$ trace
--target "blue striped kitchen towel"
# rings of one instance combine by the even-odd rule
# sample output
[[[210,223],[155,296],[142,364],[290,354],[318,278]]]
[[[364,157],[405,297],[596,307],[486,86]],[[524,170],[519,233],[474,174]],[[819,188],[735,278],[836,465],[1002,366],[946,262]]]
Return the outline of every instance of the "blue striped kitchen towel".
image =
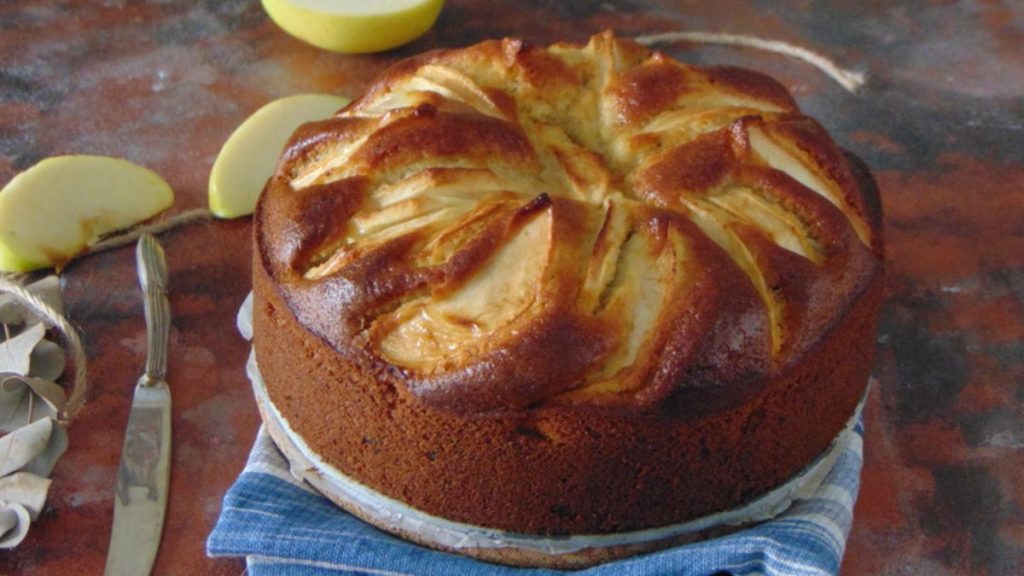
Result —
[[[564,573],[556,570],[509,568],[435,551],[389,536],[350,515],[291,476],[287,462],[262,428],[245,469],[224,498],[221,515],[206,545],[210,557],[244,556],[252,576],[294,576],[387,575],[534,576]],[[852,510],[858,492],[862,455],[863,420],[847,436],[836,463],[812,496],[795,502],[788,510],[771,520],[727,536],[604,564],[577,572],[587,576],[754,574],[787,575],[825,575],[838,573],[852,519]]]

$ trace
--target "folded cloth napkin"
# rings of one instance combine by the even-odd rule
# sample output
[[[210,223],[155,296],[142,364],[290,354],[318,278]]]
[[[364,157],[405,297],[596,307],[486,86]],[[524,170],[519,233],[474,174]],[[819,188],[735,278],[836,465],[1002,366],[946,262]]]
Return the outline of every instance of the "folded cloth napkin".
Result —
[[[261,428],[243,473],[225,495],[221,515],[206,545],[211,557],[244,556],[252,576],[425,575],[453,575],[536,576],[564,573],[556,570],[511,568],[482,562],[462,556],[430,550],[386,534],[348,514],[291,475],[288,463],[265,431]],[[857,496],[862,458],[863,421],[858,420],[835,464],[811,498],[796,501],[788,510],[771,520],[727,536],[604,564],[577,572],[585,576],[763,574],[837,574],[852,521],[853,506]]]

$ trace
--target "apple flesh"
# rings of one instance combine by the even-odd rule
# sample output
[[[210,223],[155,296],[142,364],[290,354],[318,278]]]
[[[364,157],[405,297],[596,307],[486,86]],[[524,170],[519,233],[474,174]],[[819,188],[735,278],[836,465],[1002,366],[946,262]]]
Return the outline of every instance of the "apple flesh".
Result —
[[[145,168],[122,159],[101,156],[75,155],[47,158],[14,178],[0,192],[0,272],[24,272],[47,267],[60,267],[108,233],[126,228],[149,218],[168,208],[174,201],[173,190],[159,175]]]
[[[383,51],[405,44],[424,34],[435,22],[443,6],[443,0],[262,0],[263,7],[275,23],[292,36],[322,49],[345,53],[367,53]]]
[[[209,179],[208,196],[210,211],[219,218],[234,218],[251,214],[263,187],[272,174],[285,144],[291,135],[301,124],[328,117],[346,105],[348,100],[339,96],[318,94],[303,94],[275,100],[263,106],[242,123],[231,135],[223,146],[214,163]]]

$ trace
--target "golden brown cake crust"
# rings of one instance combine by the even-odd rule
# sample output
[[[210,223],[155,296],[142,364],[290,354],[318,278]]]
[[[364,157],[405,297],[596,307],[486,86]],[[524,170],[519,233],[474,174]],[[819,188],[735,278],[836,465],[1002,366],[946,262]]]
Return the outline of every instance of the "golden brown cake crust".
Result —
[[[530,47],[516,40],[492,41],[462,50],[433,52],[399,63],[335,118],[305,126],[296,133],[256,209],[254,247],[255,349],[271,400],[310,446],[345,474],[387,495],[445,519],[525,533],[605,533],[669,525],[737,505],[778,485],[823,451],[848,419],[865,387],[882,291],[880,211],[875,185],[776,82],[746,70],[691,67],[605,32],[583,46]]]

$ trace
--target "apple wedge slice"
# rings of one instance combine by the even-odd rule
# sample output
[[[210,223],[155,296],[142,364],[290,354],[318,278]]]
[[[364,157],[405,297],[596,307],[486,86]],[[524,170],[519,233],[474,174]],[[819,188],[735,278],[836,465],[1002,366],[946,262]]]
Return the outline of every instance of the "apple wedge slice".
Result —
[[[290,35],[322,49],[346,53],[367,53],[383,51],[405,44],[424,34],[435,22],[443,6],[443,0],[262,0],[263,7],[274,22]]]
[[[302,94],[272,101],[255,112],[234,131],[223,146],[214,163],[209,179],[208,196],[210,211],[219,218],[234,218],[251,214],[262,189],[276,167],[278,157],[291,134],[303,123],[328,117],[348,103],[347,99],[338,96],[321,94]]]
[[[46,267],[60,267],[94,243],[104,234],[126,228],[149,218],[169,207],[174,201],[173,190],[159,175],[145,168],[122,159],[101,156],[74,155],[47,158],[14,178],[0,191],[0,272],[23,272]]]

